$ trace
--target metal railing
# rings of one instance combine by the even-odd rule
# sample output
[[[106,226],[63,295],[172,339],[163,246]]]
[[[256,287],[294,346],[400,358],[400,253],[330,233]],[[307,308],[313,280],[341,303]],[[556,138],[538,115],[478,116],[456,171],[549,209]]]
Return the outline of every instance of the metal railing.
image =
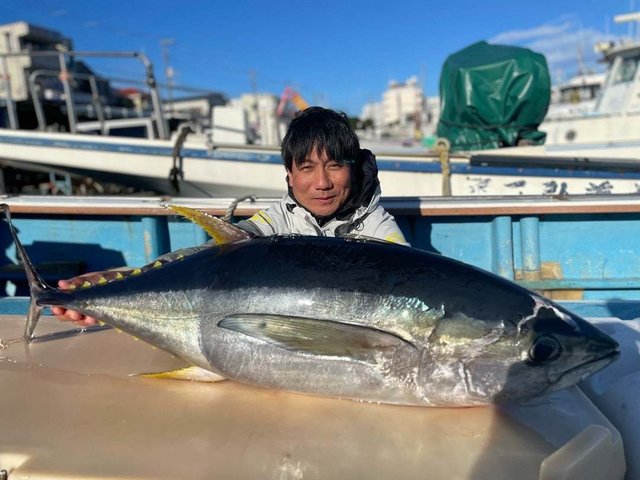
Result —
[[[152,64],[147,56],[138,52],[112,52],[70,51],[65,52],[53,51],[28,51],[26,52],[0,53],[0,63],[3,72],[0,77],[0,81],[3,85],[6,93],[5,101],[8,113],[9,125],[11,129],[18,129],[19,125],[16,104],[12,97],[11,82],[7,59],[11,57],[57,57],[60,67],[58,75],[63,87],[69,128],[72,133],[77,133],[77,118],[70,81],[73,77],[84,78],[84,74],[70,73],[67,64],[67,57],[119,58],[131,58],[139,60],[145,68],[145,82],[150,92],[153,111],[152,117],[157,129],[159,138],[164,139],[169,139],[169,130],[166,119],[163,114],[161,101],[157,83],[155,77]],[[29,78],[30,87],[32,99],[40,128],[45,119],[36,89],[31,89],[31,83],[34,79],[33,75],[46,73],[42,70],[33,72]],[[92,95],[97,95],[97,85],[94,78],[88,74]]]
[[[37,82],[38,77],[46,76],[56,78],[60,78],[60,72],[56,70],[41,70],[34,70],[29,76],[29,89],[37,118],[39,130],[46,131],[46,120],[43,105],[38,90]],[[74,73],[73,77],[76,78],[88,80],[91,93],[91,103],[95,110],[97,118],[100,124],[102,135],[107,134],[104,123],[105,119],[98,89],[95,75],[84,74],[78,73]],[[71,104],[74,110],[68,112],[70,116],[75,117],[75,106],[73,100]],[[77,130],[77,122],[76,125],[76,132]]]

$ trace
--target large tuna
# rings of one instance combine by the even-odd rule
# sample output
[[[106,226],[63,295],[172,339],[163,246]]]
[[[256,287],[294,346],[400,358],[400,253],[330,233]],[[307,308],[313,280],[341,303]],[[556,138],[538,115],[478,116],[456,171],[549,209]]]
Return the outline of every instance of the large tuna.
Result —
[[[46,286],[33,269],[12,228],[18,251],[29,277],[32,298],[37,306],[59,305],[90,315],[171,353],[200,368],[229,379],[270,388],[369,401],[411,405],[464,406],[528,398],[569,386],[609,364],[618,356],[618,346],[614,340],[584,320],[548,300],[498,276],[445,257],[412,248],[374,241],[296,236],[249,238],[240,229],[224,224],[226,243],[125,274],[124,278],[69,291]],[[31,339],[37,308],[32,308],[26,334]]]

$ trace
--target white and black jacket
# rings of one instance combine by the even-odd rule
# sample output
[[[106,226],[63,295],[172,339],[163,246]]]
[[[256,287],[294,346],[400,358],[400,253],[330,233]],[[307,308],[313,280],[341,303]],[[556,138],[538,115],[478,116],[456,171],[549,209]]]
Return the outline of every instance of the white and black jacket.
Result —
[[[377,175],[377,167],[374,156],[369,150],[361,150],[361,158],[352,172],[356,177],[355,185],[359,186],[352,194],[346,204],[337,212],[329,218],[317,218],[298,203],[290,192],[274,205],[253,215],[250,219],[239,222],[238,226],[259,236],[290,234],[337,237],[352,236],[360,236],[374,238],[400,244],[409,245],[393,217],[379,204],[381,191]]]

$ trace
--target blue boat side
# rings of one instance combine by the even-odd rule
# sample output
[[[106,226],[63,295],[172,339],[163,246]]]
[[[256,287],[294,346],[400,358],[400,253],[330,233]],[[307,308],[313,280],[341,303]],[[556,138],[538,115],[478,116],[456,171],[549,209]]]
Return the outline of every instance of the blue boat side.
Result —
[[[586,312],[622,318],[640,317],[640,229],[640,201],[633,198],[622,206],[615,203],[597,208],[557,208],[549,198],[528,204],[531,208],[522,208],[522,204],[512,199],[506,207],[482,207],[483,200],[464,200],[390,199],[385,202],[413,247],[439,253],[488,270]],[[167,252],[200,244],[208,240],[206,232],[189,221],[169,214],[156,204],[154,209],[137,208],[133,213],[111,209],[86,211],[81,214],[75,213],[72,205],[55,213],[42,209],[15,209],[13,215],[15,225],[29,255],[51,282],[80,273],[122,266],[140,266]],[[4,296],[27,294],[24,275],[17,263],[15,248],[4,223],[0,227],[4,256],[0,264],[0,281],[4,283]],[[245,218],[259,207],[254,205],[238,209],[233,220]],[[203,208],[221,216],[225,211],[202,204]],[[431,208],[430,205],[444,205],[444,208]]]

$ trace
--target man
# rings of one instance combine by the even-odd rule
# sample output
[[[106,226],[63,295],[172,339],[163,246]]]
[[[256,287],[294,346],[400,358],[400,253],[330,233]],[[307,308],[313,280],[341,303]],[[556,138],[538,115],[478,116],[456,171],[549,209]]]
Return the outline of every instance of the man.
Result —
[[[408,245],[394,218],[379,203],[381,192],[374,155],[370,151],[360,149],[359,142],[345,115],[320,107],[310,107],[299,114],[291,123],[283,140],[281,150],[287,176],[288,192],[278,203],[267,209],[257,213],[247,220],[239,221],[238,226],[259,236],[294,234],[321,236],[363,236]],[[53,306],[52,312],[62,320],[70,320],[83,325],[94,325],[96,321],[77,312]],[[82,278],[90,278],[93,274],[86,274],[75,279],[59,281],[60,288],[67,288]]]
[[[379,203],[381,193],[375,157],[369,150],[361,150],[357,136],[349,124],[346,115],[319,107],[310,107],[299,114],[291,123],[282,143],[281,151],[287,174],[288,192],[278,203],[266,210],[259,212],[248,220],[239,222],[238,226],[258,235],[266,235],[295,233],[308,235],[329,236],[359,235],[403,244],[407,243],[395,220]]]

